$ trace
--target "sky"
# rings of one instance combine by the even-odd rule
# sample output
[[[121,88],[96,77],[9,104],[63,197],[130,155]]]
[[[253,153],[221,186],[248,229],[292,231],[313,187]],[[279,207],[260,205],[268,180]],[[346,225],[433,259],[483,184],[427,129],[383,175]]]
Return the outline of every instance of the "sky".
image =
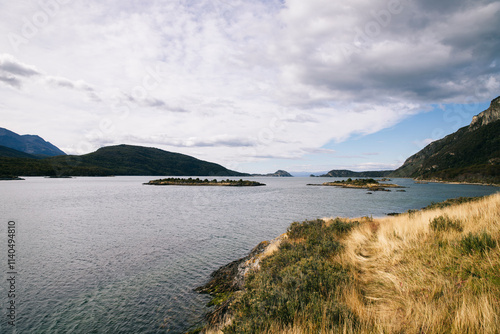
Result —
[[[349,1],[315,0],[107,0],[62,0],[16,1],[0,0],[0,126],[20,134],[37,134],[69,154],[86,154],[103,146],[126,144],[153,147],[194,156],[241,172],[266,173],[281,169],[293,172],[317,172],[335,169],[368,170],[394,169],[426,145],[470,123],[472,117],[488,107],[491,100],[500,94],[500,1],[474,0],[353,0]]]

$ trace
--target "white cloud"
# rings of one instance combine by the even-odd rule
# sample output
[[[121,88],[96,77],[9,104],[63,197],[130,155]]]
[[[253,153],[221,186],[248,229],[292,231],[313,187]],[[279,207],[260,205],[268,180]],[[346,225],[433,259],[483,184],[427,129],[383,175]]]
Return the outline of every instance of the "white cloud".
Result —
[[[496,20],[500,9],[498,2],[466,1],[439,3],[388,0],[336,2],[321,0],[203,1],[145,1],[69,2],[53,11],[45,25],[36,27],[38,31],[15,49],[8,39],[0,40],[0,49],[10,54],[0,55],[0,89],[3,99],[0,111],[6,126],[38,133],[70,153],[84,153],[110,143],[148,144],[222,163],[256,161],[265,157],[281,157],[298,159],[330,142],[344,141],[354,134],[369,134],[391,126],[435,103],[483,101],[499,94],[500,71],[497,66],[500,50],[500,21]],[[38,5],[8,3],[0,15],[0,29],[23,37],[23,25],[44,9]],[[66,120],[65,127],[53,125],[52,119]]]

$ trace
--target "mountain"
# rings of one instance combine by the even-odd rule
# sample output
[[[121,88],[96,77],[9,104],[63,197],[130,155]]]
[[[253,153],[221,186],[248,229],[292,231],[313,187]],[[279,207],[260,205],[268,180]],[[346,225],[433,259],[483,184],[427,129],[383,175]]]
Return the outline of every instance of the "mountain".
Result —
[[[0,157],[19,158],[30,158],[35,159],[39,158],[39,157],[13,149],[5,146],[0,146]]]
[[[410,177],[419,179],[464,182],[491,183],[500,184],[500,96],[491,101],[490,107],[473,118],[470,124],[439,140],[432,142],[423,149],[406,160],[404,164],[390,175],[396,177]]]
[[[0,145],[3,146],[14,149],[18,151],[34,155],[47,156],[54,156],[65,155],[65,153],[51,143],[46,141],[40,137],[35,135],[20,135],[4,128],[0,128]]]
[[[385,177],[392,173],[393,172],[392,170],[386,171],[372,171],[356,172],[349,170],[332,170],[327,173],[319,176],[322,177]]]
[[[108,176],[115,175],[194,176],[248,176],[248,174],[241,173],[227,169],[221,165],[197,159],[187,155],[165,151],[161,149],[127,145],[120,145],[100,148],[95,152],[79,156],[60,156],[41,159],[23,158],[0,158],[0,175],[45,176]]]
[[[252,176],[269,177],[293,177],[291,174],[286,171],[282,170],[278,170],[274,173],[262,174],[252,174]]]

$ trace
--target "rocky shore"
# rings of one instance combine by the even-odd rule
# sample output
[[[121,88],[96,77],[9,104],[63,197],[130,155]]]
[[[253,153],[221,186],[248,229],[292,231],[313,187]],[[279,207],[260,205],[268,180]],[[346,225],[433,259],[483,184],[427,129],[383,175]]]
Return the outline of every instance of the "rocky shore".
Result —
[[[497,281],[499,276],[500,238],[498,226],[500,197],[499,193],[479,198],[457,198],[434,204],[420,210],[413,210],[394,216],[377,218],[365,217],[353,219],[344,218],[324,219],[292,223],[285,234],[269,242],[262,242],[245,257],[222,267],[212,274],[209,282],[196,290],[211,295],[214,308],[206,317],[206,325],[189,333],[374,333],[420,333],[424,327],[428,333],[498,333],[500,328],[498,321],[500,288]]]
[[[214,306],[214,309],[206,315],[207,324],[205,328],[191,333],[201,332],[205,333],[216,332],[227,325],[231,320],[231,304],[235,298],[243,289],[246,276],[252,271],[260,269],[260,264],[263,259],[277,251],[282,241],[287,238],[286,233],[270,241],[263,241],[250,251],[248,255],[223,266],[211,274],[209,282],[202,286],[195,289],[197,292],[211,295],[212,299],[208,306]]]

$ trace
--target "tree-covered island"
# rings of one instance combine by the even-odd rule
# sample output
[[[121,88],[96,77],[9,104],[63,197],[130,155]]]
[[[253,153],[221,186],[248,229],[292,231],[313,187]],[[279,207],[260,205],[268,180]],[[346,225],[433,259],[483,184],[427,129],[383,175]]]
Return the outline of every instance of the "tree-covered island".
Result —
[[[385,188],[405,188],[396,184],[385,183],[381,183],[373,178],[361,179],[353,179],[349,178],[346,180],[329,182],[325,182],[321,184],[309,184],[307,185],[322,186],[334,186],[338,187],[347,188],[366,189],[372,191],[391,191]]]
[[[237,187],[260,186],[265,186],[265,184],[254,181],[242,180],[229,180],[231,179],[223,180],[219,180],[219,181],[215,179],[211,180],[205,179],[203,180],[199,178],[194,179],[192,178],[166,178],[164,179],[152,180],[144,185],[172,185],[195,186],[233,186]]]

